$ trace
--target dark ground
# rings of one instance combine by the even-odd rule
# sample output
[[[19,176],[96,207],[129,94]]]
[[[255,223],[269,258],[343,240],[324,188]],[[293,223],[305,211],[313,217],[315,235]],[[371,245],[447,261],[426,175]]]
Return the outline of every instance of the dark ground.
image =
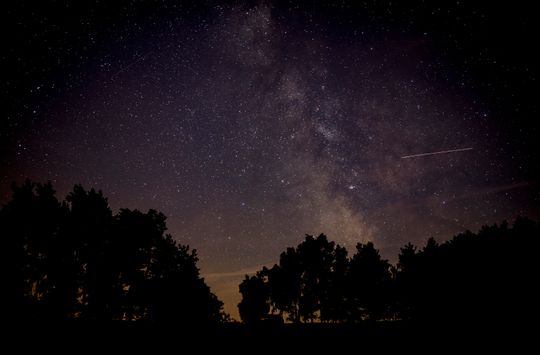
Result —
[[[77,322],[62,325],[38,324],[23,327],[19,326],[7,327],[6,339],[28,351],[34,349],[41,352],[47,350],[74,353],[87,351],[105,353],[119,352],[126,353],[133,351],[155,354],[166,353],[212,354],[216,353],[237,354],[251,354],[268,353],[277,354],[296,353],[300,354],[319,353],[329,354],[386,353],[471,353],[532,353],[538,349],[537,325],[474,325],[464,321],[461,325],[451,324],[413,324],[401,322],[383,322],[360,324],[265,324],[253,327],[233,323],[203,330],[170,326],[154,326],[123,322],[102,324]]]

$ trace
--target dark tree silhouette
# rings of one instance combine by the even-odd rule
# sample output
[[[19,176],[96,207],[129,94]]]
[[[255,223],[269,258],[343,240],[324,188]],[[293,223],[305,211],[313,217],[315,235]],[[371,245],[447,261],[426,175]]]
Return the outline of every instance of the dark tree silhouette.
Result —
[[[415,312],[413,308],[413,300],[418,296],[419,282],[418,278],[419,264],[417,254],[417,248],[410,242],[400,249],[400,253],[398,257],[397,270],[395,277],[395,287],[397,291],[397,296],[396,307],[400,314],[400,316],[406,319],[412,319]]]
[[[78,277],[80,293],[80,304],[78,316],[86,319],[103,320],[110,319],[112,310],[109,304],[111,290],[114,276],[108,264],[110,260],[108,250],[112,241],[113,216],[107,200],[100,191],[96,192],[93,188],[87,192],[81,185],[76,185],[73,190],[66,198],[70,208],[66,224],[66,235],[74,247],[72,250],[77,256],[76,270],[71,271]]]
[[[210,290],[198,273],[196,251],[176,243],[166,232],[166,216],[151,209],[147,213],[124,209],[114,216],[102,191],[87,191],[78,184],[62,204],[58,201],[50,184],[34,184],[27,180],[22,186],[13,185],[13,197],[0,211],[0,229],[3,244],[2,253],[6,302],[4,316],[10,319],[23,321],[37,319],[57,320],[78,318],[92,320],[143,320],[155,323],[172,322],[179,324],[203,325],[224,320],[222,304]]]
[[[322,304],[325,300],[327,291],[329,290],[329,277],[332,271],[334,243],[327,240],[326,236],[322,235],[316,238],[308,235],[303,243],[298,246],[297,250],[300,260],[302,268],[301,280],[301,294],[299,302],[299,311],[301,318],[305,321],[314,321],[318,316]]]
[[[240,286],[243,299],[239,306],[240,312],[246,312],[252,307],[258,310],[256,319],[261,319],[267,317],[269,311],[292,322],[335,321],[343,320],[345,316],[343,310],[342,299],[348,262],[345,249],[328,240],[326,236],[322,234],[315,238],[307,234],[305,240],[295,248],[288,248],[280,257],[279,265],[274,265],[271,269],[263,268],[254,279],[247,276]],[[271,309],[266,308],[266,299],[270,301]],[[260,313],[265,310],[265,314]]]
[[[419,253],[410,244],[401,250],[396,278],[400,312],[402,318],[437,324],[442,322],[449,323],[459,322],[463,326],[491,325],[501,325],[518,324],[534,314],[535,302],[540,296],[536,280],[540,269],[537,255],[540,239],[540,228],[537,223],[523,218],[518,218],[511,229],[505,221],[502,225],[485,226],[477,234],[467,231],[442,244],[437,243],[431,238]]]
[[[274,265],[271,269],[267,271],[270,296],[272,307],[272,311],[284,316],[288,320],[296,323],[300,321],[299,306],[299,302],[302,290],[301,280],[302,268],[298,253],[295,248],[287,248],[286,252],[280,254],[280,265]]]
[[[269,292],[267,283],[265,283],[264,276],[266,269],[261,272],[257,273],[257,275],[250,277],[246,275],[245,279],[242,282],[239,287],[240,292],[242,295],[242,300],[238,305],[240,316],[243,322],[247,324],[251,324],[256,323],[266,318],[270,310],[269,301]]]
[[[26,319],[37,315],[45,316],[46,311],[41,305],[48,305],[47,309],[51,309],[56,316],[62,317],[69,313],[74,307],[75,297],[77,286],[59,277],[58,272],[68,265],[69,261],[63,249],[55,251],[58,258],[54,262],[48,257],[53,245],[62,245],[63,239],[62,227],[67,210],[66,205],[61,205],[55,197],[55,193],[50,183],[44,185],[34,184],[28,180],[21,186],[13,185],[13,199],[4,206],[0,212],[0,234],[2,238],[1,258],[2,262],[2,291],[4,299],[2,315],[9,319]],[[71,304],[65,300],[67,292],[72,294]],[[50,269],[54,272],[48,277],[46,269]],[[49,294],[48,290],[55,290]]]
[[[390,265],[387,260],[382,259],[378,251],[371,241],[366,244],[358,243],[356,247],[357,251],[355,255],[351,258],[348,278],[349,288],[349,292],[348,296],[350,300],[351,312],[350,316],[352,321],[367,320],[375,320],[384,318],[389,313],[390,301],[391,278]]]
[[[145,213],[124,208],[114,215],[101,191],[86,190],[78,184],[63,203],[57,200],[52,184],[36,184],[26,181],[22,186],[13,185],[13,197],[0,211],[2,276],[3,318],[16,321],[81,319],[102,321],[115,320],[141,320],[153,323],[173,322],[198,326],[223,321],[222,305],[198,273],[196,252],[176,243],[166,232],[166,216],[152,209]],[[511,227],[506,223],[482,228],[477,234],[467,231],[441,244],[431,238],[421,250],[409,243],[402,248],[396,269],[383,259],[372,243],[358,244],[351,259],[347,259],[347,251],[322,234],[317,237],[309,236],[295,248],[289,248],[280,255],[279,263],[244,280],[240,286],[242,297],[239,307],[242,320],[248,324],[277,318],[295,322],[357,322],[367,320],[401,319],[430,325],[459,323],[466,326],[519,324],[536,317],[536,304],[540,296],[536,279],[540,271],[537,254],[540,246],[540,225],[530,220],[519,217]]]
[[[368,320],[405,320],[433,326],[458,323],[461,328],[484,326],[505,328],[510,324],[519,324],[536,317],[536,304],[540,294],[536,279],[540,271],[537,254],[540,246],[540,224],[524,218],[518,218],[511,229],[507,223],[482,228],[477,234],[467,231],[440,245],[431,237],[422,249],[418,250],[415,246],[409,243],[402,248],[395,268],[382,258],[372,243],[358,244],[356,254],[349,260],[345,249],[331,242],[323,234],[316,238],[308,235],[304,241],[295,248],[289,248],[280,255],[279,264],[269,269],[264,268],[253,278],[246,278],[241,286],[242,300],[240,306],[245,322],[249,318],[260,320],[268,317],[268,301],[270,305],[270,312],[292,322],[356,322]]]
[[[349,264],[349,260],[347,257],[347,250],[337,244],[332,252],[332,261],[330,271],[327,275],[327,286],[324,292],[320,312],[320,320],[324,322],[328,321],[335,322],[341,322],[345,321],[349,318],[348,305],[351,300],[347,297]]]

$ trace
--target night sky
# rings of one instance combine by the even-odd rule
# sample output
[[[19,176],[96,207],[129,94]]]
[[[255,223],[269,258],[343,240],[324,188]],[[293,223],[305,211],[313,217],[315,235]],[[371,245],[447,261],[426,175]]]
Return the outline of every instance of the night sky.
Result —
[[[353,2],[339,1],[316,5],[309,2],[179,2],[97,1],[84,3],[61,1],[9,1],[2,5],[2,116],[0,124],[0,204],[10,199],[10,184],[28,177],[35,181],[52,181],[61,199],[77,183],[103,190],[115,212],[122,207],[160,210],[168,216],[169,231],[177,240],[198,250],[201,272],[215,293],[226,303],[225,309],[237,318],[238,285],[244,274],[277,262],[280,252],[303,241],[304,235],[324,233],[353,252],[356,243],[372,240],[388,260],[395,262],[400,247],[409,241],[422,245],[431,236],[444,241],[459,232],[523,215],[540,219],[539,140],[536,37],[532,5],[513,3],[470,4],[464,1]],[[450,151],[436,155],[405,156]]]

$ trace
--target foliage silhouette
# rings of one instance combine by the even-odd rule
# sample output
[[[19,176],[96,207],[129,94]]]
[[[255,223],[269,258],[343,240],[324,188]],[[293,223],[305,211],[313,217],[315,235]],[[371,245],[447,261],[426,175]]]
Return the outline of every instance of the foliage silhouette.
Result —
[[[249,324],[257,323],[268,315],[270,308],[268,303],[269,293],[268,287],[263,278],[264,278],[263,272],[259,272],[257,275],[250,277],[246,276],[240,285],[239,288],[242,295],[242,301],[238,306],[241,319],[244,323]]]
[[[21,321],[78,319],[99,321],[122,320],[139,320],[154,324],[167,323],[201,326],[225,321],[221,303],[199,275],[196,252],[176,243],[166,232],[166,217],[153,209],[145,213],[136,210],[122,209],[114,215],[101,191],[87,190],[77,184],[62,203],[57,199],[51,183],[35,184],[27,180],[20,186],[13,184],[13,197],[0,211],[0,229],[3,245],[0,250],[4,302],[2,313],[4,319]],[[263,267],[254,277],[247,276],[240,285],[242,300],[239,305],[241,319],[248,324],[278,320],[302,323],[324,322],[349,323],[383,320],[398,320],[428,324],[464,324],[473,328],[479,325],[500,326],[519,323],[535,317],[536,302],[540,297],[536,280],[540,270],[537,254],[540,246],[540,224],[525,218],[517,218],[511,227],[506,223],[483,227],[477,234],[467,231],[440,245],[431,237],[422,249],[408,243],[401,250],[395,268],[382,258],[372,242],[358,244],[354,255],[349,259],[346,249],[329,240],[324,234],[314,237],[309,235],[296,247],[287,248],[280,256],[279,263],[270,268]]]
[[[5,264],[4,293],[8,302],[3,313],[7,319],[23,321],[81,319],[102,321],[119,320],[143,320],[154,324],[171,323],[200,326],[221,322],[225,317],[222,311],[222,304],[210,290],[198,273],[196,251],[176,243],[166,231],[165,215],[154,210],[144,213],[137,210],[122,209],[114,216],[102,191],[88,190],[77,184],[62,204],[57,200],[51,184],[34,184],[28,180],[21,186],[13,185],[13,198],[0,211],[0,229],[4,245],[1,256]]]
[[[275,265],[270,269],[264,268],[253,277],[246,277],[240,286],[240,291],[243,297],[239,305],[239,309],[243,322],[252,323],[265,319],[271,318],[269,312],[273,315],[285,316],[287,320],[294,322],[306,321],[310,322],[318,318],[321,311],[326,317],[332,313],[330,304],[333,300],[328,291],[330,284],[334,278],[337,256],[343,249],[328,240],[323,234],[316,238],[307,234],[305,241],[296,248],[288,248],[280,257],[280,265]]]
[[[371,241],[366,244],[358,243],[356,247],[357,253],[351,258],[348,273],[349,296],[352,314],[350,320],[354,321],[383,319],[388,314],[390,302],[389,297],[389,293],[391,289],[391,274],[390,269],[391,265],[387,261],[382,259],[378,251]]]
[[[540,270],[537,254],[540,246],[540,224],[525,218],[517,218],[511,229],[507,223],[482,228],[477,234],[467,231],[439,245],[432,237],[421,250],[408,242],[401,250],[396,267],[383,260],[372,242],[356,245],[356,254],[349,259],[345,249],[330,241],[322,234],[316,238],[308,235],[304,241],[295,248],[289,248],[281,254],[279,264],[269,269],[264,268],[251,278],[247,276],[241,286],[242,300],[240,306],[243,321],[264,320],[272,313],[292,322],[355,322],[383,320],[398,320],[435,325],[460,323],[462,327],[473,329],[479,325],[494,327],[506,327],[510,324],[518,324],[533,316],[537,301],[540,297],[536,280]],[[254,303],[255,296],[257,309],[245,307]]]
[[[470,325],[479,324],[510,324],[522,321],[535,309],[535,301],[540,295],[535,281],[540,270],[537,262],[540,232],[539,224],[527,219],[518,218],[511,229],[505,221],[501,225],[485,226],[477,234],[467,231],[442,244],[437,244],[433,239],[429,240],[424,248],[417,253],[410,245],[401,251],[396,280],[403,318],[431,322],[462,322],[466,320]]]

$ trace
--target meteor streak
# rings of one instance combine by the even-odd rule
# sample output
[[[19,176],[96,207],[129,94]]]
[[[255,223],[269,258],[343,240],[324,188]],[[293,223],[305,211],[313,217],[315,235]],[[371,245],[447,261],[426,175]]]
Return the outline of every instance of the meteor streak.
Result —
[[[419,157],[424,156],[434,155],[451,153],[465,151],[473,150],[472,146],[467,148],[463,148],[448,150],[432,152],[424,153],[417,154],[411,155],[402,156],[401,158],[403,159]]]

